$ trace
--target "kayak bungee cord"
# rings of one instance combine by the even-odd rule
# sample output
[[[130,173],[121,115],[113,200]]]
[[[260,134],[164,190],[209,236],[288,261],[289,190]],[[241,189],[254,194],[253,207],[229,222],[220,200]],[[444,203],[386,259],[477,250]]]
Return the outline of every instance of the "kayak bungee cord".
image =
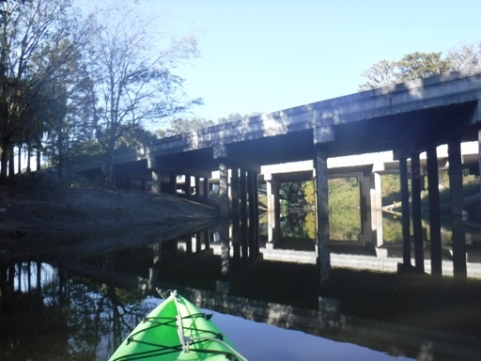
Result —
[[[112,355],[109,361],[128,361],[149,359],[158,361],[165,360],[215,360],[246,361],[246,358],[239,354],[231,344],[229,339],[224,337],[221,331],[211,321],[212,314],[207,314],[201,311],[186,299],[175,291],[171,291],[169,296],[165,297],[159,292],[164,301],[153,310],[141,321]]]
[[[212,342],[217,342],[221,344],[225,347],[232,352],[232,356],[243,361],[249,361],[241,355],[236,351],[228,344],[222,340],[222,334],[216,333],[209,330],[199,330],[197,331],[213,333],[217,337],[207,337],[203,336],[193,337],[186,336],[184,333],[184,329],[182,320],[188,318],[193,318],[197,315],[190,315],[183,317],[180,316],[179,307],[179,301],[177,295],[177,291],[173,291],[171,295],[174,299],[175,304],[177,309],[177,320],[179,339],[182,345],[182,350],[187,354],[190,350],[190,345],[197,342],[194,341],[203,342],[209,341]],[[202,314],[205,318],[209,320],[212,316],[208,317],[204,314]],[[187,329],[196,330],[191,328]]]

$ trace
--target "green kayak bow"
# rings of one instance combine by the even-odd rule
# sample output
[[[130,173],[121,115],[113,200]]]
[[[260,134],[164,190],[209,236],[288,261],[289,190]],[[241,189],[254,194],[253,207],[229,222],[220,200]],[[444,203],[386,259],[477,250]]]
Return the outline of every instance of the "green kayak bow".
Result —
[[[235,350],[231,342],[227,339],[210,319],[212,315],[208,315],[202,312],[195,306],[174,290],[170,295],[145,318],[130,334],[117,349],[108,361],[149,360],[206,360],[210,361],[221,360],[237,360],[242,361],[246,359]]]

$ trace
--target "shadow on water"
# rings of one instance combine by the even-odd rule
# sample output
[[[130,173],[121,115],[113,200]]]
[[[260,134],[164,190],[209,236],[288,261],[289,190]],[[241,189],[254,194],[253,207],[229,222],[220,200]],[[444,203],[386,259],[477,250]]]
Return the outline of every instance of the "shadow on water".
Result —
[[[310,360],[314,359],[339,360],[361,359],[370,360],[405,359],[432,360],[480,360],[481,353],[481,282],[473,280],[461,285],[448,278],[435,280],[426,275],[403,275],[333,268],[330,285],[320,290],[318,269],[315,263],[302,263],[263,259],[266,244],[261,232],[260,253],[251,249],[255,244],[232,234],[232,228],[224,223],[208,229],[195,232],[170,241],[116,250],[106,255],[94,255],[60,263],[24,262],[2,267],[0,271],[2,307],[0,327],[0,360],[106,360],[123,338],[160,301],[154,290],[158,288],[177,290],[197,305],[215,312],[214,320],[245,356],[252,360]],[[310,227],[291,219],[283,224],[302,231],[307,240],[299,241],[303,252],[315,255],[313,239],[309,237]],[[287,230],[285,235],[291,248],[296,245],[295,232]]]

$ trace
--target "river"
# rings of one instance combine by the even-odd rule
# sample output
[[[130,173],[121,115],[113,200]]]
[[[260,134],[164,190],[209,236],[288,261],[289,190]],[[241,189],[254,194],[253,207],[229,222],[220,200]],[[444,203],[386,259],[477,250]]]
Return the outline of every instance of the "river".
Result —
[[[403,282],[397,283],[396,274],[333,268],[333,284],[323,291],[319,286],[319,272],[315,263],[266,260],[262,255],[266,247],[266,232],[260,231],[260,255],[251,252],[236,254],[235,247],[221,239],[222,225],[205,231],[150,245],[134,246],[104,254],[98,254],[79,260],[32,260],[13,264],[1,269],[2,291],[2,311],[0,315],[0,359],[7,361],[36,360],[107,360],[117,345],[142,318],[162,300],[156,289],[175,289],[207,311],[214,313],[213,320],[243,355],[253,360],[481,360],[481,283],[473,280],[463,286],[453,285],[448,281],[424,287],[422,282],[430,282],[429,277],[408,276]],[[315,258],[315,245],[312,236],[312,215],[291,214],[282,218],[282,239],[273,248],[288,251],[298,250]],[[345,242],[350,248],[360,240],[356,224],[338,224],[334,222],[331,236],[335,243]],[[352,219],[347,214],[333,219]],[[412,294],[412,285],[419,293]],[[437,304],[440,297],[446,302]],[[261,230],[265,228],[261,219]]]

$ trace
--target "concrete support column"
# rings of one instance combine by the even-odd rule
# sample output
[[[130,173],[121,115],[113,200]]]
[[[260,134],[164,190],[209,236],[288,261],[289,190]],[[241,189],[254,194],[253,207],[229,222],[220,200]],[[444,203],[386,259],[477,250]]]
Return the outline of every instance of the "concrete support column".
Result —
[[[269,247],[273,248],[275,242],[279,240],[280,232],[280,185],[274,178],[273,180],[272,174],[265,175],[267,193],[267,207],[268,215],[267,213],[268,223],[268,241]]]
[[[161,174],[160,170],[156,169],[153,169],[152,172],[152,179],[153,181],[152,192],[159,194],[161,193],[162,189],[161,185],[162,183]]]
[[[161,263],[162,255],[162,243],[157,243],[153,245],[153,264],[156,265],[160,264]]]
[[[191,175],[189,174],[185,174],[184,179],[184,192],[185,196],[190,197],[192,196],[192,192]]]
[[[175,195],[176,195],[177,191],[177,176],[176,172],[172,171],[171,171],[169,175],[170,176],[169,187],[169,191],[168,193]]]
[[[198,197],[201,195],[201,189],[200,178],[199,176],[195,176],[195,196]]]
[[[248,256],[248,244],[247,239],[248,219],[247,196],[247,184],[246,169],[241,167],[240,172],[239,180],[240,206],[240,237],[241,247],[242,259],[246,260]]]
[[[240,259],[240,193],[239,174],[239,170],[236,166],[231,169],[231,204],[232,208],[231,212],[232,220],[232,239],[234,255],[234,259],[236,260]]]
[[[208,198],[210,194],[209,179],[210,178],[204,178],[203,183],[203,196],[207,197]]]
[[[193,235],[189,233],[185,236],[186,248],[186,254],[191,255],[193,251],[192,242]]]
[[[371,209],[370,208],[371,216],[371,228],[375,236],[375,246],[380,248],[383,244],[383,236],[382,213],[382,189],[381,176],[378,172],[371,173],[371,185],[370,189]]]
[[[410,222],[410,215],[409,192],[407,162],[407,158],[399,158],[400,184],[401,191],[402,213],[402,225],[403,247],[403,266],[407,268],[411,268],[411,245]]]
[[[371,209],[370,184],[370,177],[363,174],[360,178],[360,213],[361,221],[362,243],[364,245],[367,243],[371,244],[373,240]]]
[[[326,284],[329,279],[331,266],[330,261],[329,215],[328,190],[328,178],[327,155],[320,146],[316,146],[315,149],[314,166],[316,174],[315,180],[316,188],[317,225],[318,262],[320,267],[320,277],[321,285]]]
[[[439,193],[439,178],[436,146],[432,146],[427,149],[427,171],[428,175],[429,207],[430,232],[431,238],[430,248],[431,254],[431,271],[432,275],[442,276],[442,259],[441,236],[441,215]]]
[[[223,220],[220,225],[220,229],[219,229],[221,240],[221,274],[223,279],[229,276],[230,270],[230,253],[229,230],[229,225],[227,220]]]
[[[424,261],[423,238],[421,211],[421,185],[420,162],[419,153],[413,153],[411,157],[412,190],[412,213],[413,223],[414,243],[415,265],[416,272],[423,273],[424,271]]]
[[[219,161],[219,187],[220,209],[220,216],[223,218],[227,218],[229,213],[228,185],[228,169],[227,165],[225,161]]]
[[[463,194],[462,171],[460,139],[456,139],[448,143],[449,175],[450,184],[451,202],[452,230],[453,269],[454,276],[455,278],[464,280],[467,276],[466,254],[465,231],[463,217],[464,203]]]
[[[251,170],[249,170],[247,174],[247,185],[249,201],[249,237],[248,241],[249,245],[249,257],[255,257],[259,253],[257,249],[259,244],[258,239],[258,191],[257,193],[258,186],[257,177],[257,173]]]

